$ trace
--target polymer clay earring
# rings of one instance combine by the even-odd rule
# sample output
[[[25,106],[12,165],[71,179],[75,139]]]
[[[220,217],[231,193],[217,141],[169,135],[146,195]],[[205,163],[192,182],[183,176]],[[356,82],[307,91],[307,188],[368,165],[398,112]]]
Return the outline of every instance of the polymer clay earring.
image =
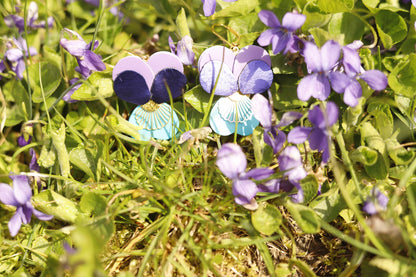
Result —
[[[267,52],[259,46],[249,45],[239,50],[234,51],[223,46],[214,46],[207,49],[201,54],[198,62],[198,66],[200,73],[200,82],[201,86],[205,91],[222,97],[215,103],[210,114],[210,125],[213,131],[223,136],[226,136],[236,132],[244,136],[250,135],[259,122],[253,115],[251,101],[248,95],[251,94],[261,93],[270,88],[273,80],[273,73],[271,69],[271,59]]]
[[[169,104],[170,100],[180,96],[187,81],[183,71],[183,66],[179,58],[175,55],[166,51],[163,51],[152,54],[147,61],[135,56],[129,56],[122,59],[114,66],[112,75],[114,83],[113,87],[116,94],[122,100],[138,105],[133,111],[128,121],[143,128],[139,132],[142,140],[150,140],[150,138],[168,140],[175,136],[179,127],[179,120],[176,113]]]

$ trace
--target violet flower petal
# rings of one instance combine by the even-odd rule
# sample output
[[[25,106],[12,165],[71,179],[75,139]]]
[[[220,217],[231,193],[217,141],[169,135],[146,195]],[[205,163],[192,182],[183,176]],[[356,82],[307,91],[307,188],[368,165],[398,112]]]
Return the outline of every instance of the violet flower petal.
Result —
[[[314,43],[305,41],[307,42],[304,43],[304,48],[303,53],[305,61],[307,65],[309,71],[314,72],[320,72],[324,69],[322,69],[321,54],[318,48]]]
[[[274,170],[270,168],[255,168],[248,171],[248,172],[244,174],[244,177],[256,179],[254,180],[261,180],[265,179],[269,177],[273,174]]]
[[[203,5],[204,15],[208,17],[209,16],[213,15],[215,12],[216,4],[216,0],[202,0]]]
[[[304,143],[308,138],[313,128],[311,127],[304,127],[296,126],[298,127],[294,127],[289,133],[287,138],[288,140],[288,142],[296,144]]]
[[[87,47],[87,43],[85,41],[81,40],[68,40],[64,38],[63,37],[60,41],[61,46],[66,50],[72,55],[78,57],[79,57],[83,56],[85,51]]]
[[[388,80],[385,74],[382,72],[378,70],[368,70],[370,71],[366,71],[360,75],[360,79],[362,79],[373,89],[378,91],[386,88],[388,84]]]
[[[217,157],[216,164],[222,173],[227,177],[231,179],[237,179],[239,175],[245,171],[247,166],[247,161],[244,153],[239,145],[231,143],[225,143],[218,152]]]
[[[4,183],[0,183],[0,201],[6,205],[17,206],[19,206],[20,205],[18,201],[16,199],[14,193],[13,188],[8,185]]]
[[[267,26],[273,28],[280,28],[281,26],[280,22],[276,15],[271,11],[267,10],[263,10],[258,13],[258,15],[259,19]]]
[[[288,13],[285,14],[282,20],[282,26],[288,30],[289,32],[293,32],[300,28],[304,23],[306,19],[306,16],[302,14],[300,14],[288,12]]]
[[[41,212],[35,209],[33,209],[33,213],[39,220],[46,221],[53,219],[54,216],[53,215],[49,215]]]
[[[340,55],[340,47],[338,43],[332,40],[329,40],[322,46],[320,51],[321,53],[321,60],[322,70],[327,71],[333,68],[336,63],[338,62]]]
[[[345,90],[348,85],[350,84],[351,78],[349,78],[346,74],[336,71],[332,72],[331,71],[328,75],[328,79],[330,80],[332,88],[335,92],[340,93],[344,93]]]
[[[257,186],[253,181],[249,180],[240,180],[238,179],[233,181],[233,188],[232,186],[233,195],[236,196],[235,200],[237,204],[242,205],[249,204],[259,191],[258,187]]]
[[[13,187],[14,195],[17,201],[18,202],[23,205],[24,204],[28,202],[32,196],[32,191],[29,184],[29,180],[27,176],[23,175],[10,175],[9,177],[12,179],[13,183]]]
[[[342,48],[343,50],[343,64],[345,71],[346,72],[348,76],[354,76],[359,73],[360,73],[361,65],[361,60],[357,51],[347,46],[346,46]]]
[[[360,84],[355,80],[353,80],[350,84],[345,90],[343,99],[345,104],[350,105],[348,106],[354,107],[358,104],[358,100],[362,95],[362,89]]]
[[[264,31],[263,31],[258,38],[257,41],[260,46],[266,46],[271,44],[275,36],[278,35],[279,31],[280,30],[272,29],[268,29]]]
[[[272,125],[272,108],[269,102],[263,95],[259,94],[255,94],[252,98],[251,100],[252,102],[252,106],[253,114],[256,118],[264,128],[270,128]]]
[[[32,171],[36,171],[38,172],[40,171],[40,167],[37,161],[36,153],[34,149],[32,148],[30,148],[29,153],[31,156],[31,160],[29,165],[29,169]]]
[[[284,113],[281,118],[277,127],[280,127],[287,126],[293,123],[294,121],[299,119],[302,118],[303,114],[299,112],[296,112],[290,111],[285,113]]]
[[[21,219],[22,212],[20,212],[16,211],[16,212],[9,221],[8,223],[8,227],[10,234],[12,237],[16,236],[20,229],[22,224],[22,217]]]
[[[98,54],[95,53],[90,50],[85,50],[84,55],[84,57],[83,61],[85,62],[86,68],[87,66],[89,70],[96,71],[102,71],[106,69],[106,67],[101,58]]]

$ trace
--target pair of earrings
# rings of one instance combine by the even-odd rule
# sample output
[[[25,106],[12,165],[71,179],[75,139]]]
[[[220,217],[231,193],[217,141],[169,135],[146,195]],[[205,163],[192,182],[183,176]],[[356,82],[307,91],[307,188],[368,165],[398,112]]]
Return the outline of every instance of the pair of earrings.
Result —
[[[231,49],[223,46],[214,46],[207,49],[201,54],[198,62],[199,78],[201,86],[207,93],[212,93],[221,97],[214,105],[210,114],[210,126],[215,133],[226,136],[236,132],[242,136],[250,135],[259,123],[253,114],[249,95],[263,92],[270,88],[273,80],[273,73],[271,69],[271,59],[267,52],[259,46],[249,45],[239,50],[235,47]],[[176,113],[169,104],[173,99],[180,96],[187,82],[180,59],[170,52],[162,51],[154,54],[146,61],[136,56],[125,57],[116,64],[113,70],[114,90],[118,97],[125,101],[138,105],[131,114],[129,121],[143,128],[139,132],[143,141],[151,138],[167,140],[176,135],[179,129],[179,121]]]

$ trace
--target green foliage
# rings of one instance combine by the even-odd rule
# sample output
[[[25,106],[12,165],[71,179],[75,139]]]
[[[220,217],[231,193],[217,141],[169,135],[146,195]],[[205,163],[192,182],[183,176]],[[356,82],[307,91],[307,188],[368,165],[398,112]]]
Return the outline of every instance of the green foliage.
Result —
[[[266,235],[271,235],[279,230],[279,228],[282,222],[282,216],[280,212],[276,207],[269,205],[260,205],[259,209],[254,212],[251,217],[252,223],[254,227],[258,231]]]

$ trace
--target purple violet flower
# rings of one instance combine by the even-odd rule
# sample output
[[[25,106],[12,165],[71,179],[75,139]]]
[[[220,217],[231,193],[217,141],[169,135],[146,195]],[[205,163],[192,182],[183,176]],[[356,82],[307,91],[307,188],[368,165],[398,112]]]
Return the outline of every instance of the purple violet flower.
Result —
[[[198,62],[198,66],[200,73],[199,77],[201,86],[207,93],[213,93],[219,96],[224,96],[216,102],[210,114],[210,123],[211,127],[214,132],[223,136],[229,135],[235,132],[237,124],[237,133],[244,136],[251,134],[259,122],[253,115],[251,101],[248,95],[263,92],[270,88],[273,80],[273,73],[271,69],[271,59],[267,52],[259,46],[250,45],[241,49],[235,54],[231,49],[221,46],[214,46],[207,49],[201,54]]]
[[[35,2],[31,1],[28,7],[27,18],[26,22],[27,26],[27,27],[32,29],[45,28],[46,24],[45,21],[36,22],[38,18],[38,6]],[[24,32],[24,21],[25,21],[23,17],[16,15],[9,15],[4,18],[5,24],[10,28],[11,28],[15,26],[18,28],[19,32],[20,33]],[[50,28],[53,26],[54,20],[52,16],[50,16],[47,20],[48,27]]]
[[[375,187],[371,190],[371,194],[364,203],[363,207],[363,211],[371,215],[377,214],[378,212],[382,210],[386,210],[389,199],[386,195],[381,192]]]
[[[225,143],[218,152],[216,164],[220,170],[224,175],[232,180],[232,190],[235,197],[235,202],[240,205],[245,205],[246,208],[255,209],[257,208],[254,198],[260,190],[256,183],[251,179],[260,180],[265,179],[269,177],[273,174],[273,170],[269,168],[258,168],[252,169],[246,172],[247,162],[245,155],[239,145],[231,143]]]
[[[337,63],[340,56],[340,47],[337,42],[330,40],[325,43],[320,49],[314,44],[310,42],[305,42],[305,47],[303,53],[308,69],[312,73],[301,80],[297,88],[297,94],[299,99],[303,101],[308,101],[311,96],[320,100],[326,100],[331,91],[328,75],[330,71]]]
[[[32,136],[31,136],[27,134],[23,134],[19,136],[17,140],[19,146],[22,147],[27,145],[31,143],[32,139]]]
[[[337,122],[339,113],[338,108],[336,104],[332,102],[328,102],[326,107],[326,111],[324,113],[319,106],[315,106],[308,114],[309,121],[315,126],[313,127],[296,127],[291,130],[288,135],[288,142],[297,144],[304,143],[308,138],[311,149],[321,151],[323,156],[322,159],[324,163],[328,162],[330,153],[329,146],[331,139],[330,127]]]
[[[331,82],[333,90],[338,93],[344,93],[343,99],[346,104],[354,108],[358,104],[358,100],[362,95],[362,89],[358,79],[364,80],[373,90],[382,90],[386,88],[388,81],[384,73],[378,70],[373,70],[365,71],[361,66],[361,61],[358,53],[356,50],[355,44],[351,44],[343,47],[343,63],[344,73],[336,71],[328,73],[328,77]]]
[[[300,184],[300,181],[307,176],[307,173],[303,166],[301,155],[297,147],[293,146],[288,146],[281,152],[278,158],[280,171],[283,171],[283,177],[280,179],[274,179],[270,180],[263,184],[260,184],[258,187],[261,192],[279,193],[281,191],[292,192],[295,187],[298,193],[290,195],[293,201],[297,203],[301,203],[304,199],[304,195],[303,190]]]
[[[0,183],[0,201],[7,205],[16,206],[16,212],[10,220],[8,226],[11,236],[15,236],[18,232],[22,224],[26,224],[30,223],[31,219],[32,213],[40,220],[51,220],[53,216],[45,214],[35,209],[34,208],[31,203],[30,200],[32,196],[32,191],[29,182],[29,178],[24,175],[12,175],[8,176],[13,180],[13,187],[11,187],[7,184],[3,183]]]
[[[303,25],[306,19],[306,15],[294,13],[289,12],[285,14],[282,20],[282,25],[279,20],[274,13],[268,10],[261,10],[258,15],[260,20],[267,26],[271,28],[261,33],[257,41],[261,46],[266,46],[272,44],[273,53],[276,54],[284,50],[283,53],[285,54],[293,48],[293,46],[296,42],[296,37],[293,33]]]
[[[203,4],[204,15],[207,17],[213,15],[215,12],[216,4],[216,0],[201,0]],[[223,0],[221,1],[230,2],[234,2],[238,0]]]
[[[195,58],[195,54],[192,49],[193,45],[193,41],[191,37],[187,35],[185,35],[177,44],[177,48],[175,45],[171,37],[169,36],[168,40],[171,52],[174,54],[176,54],[184,65],[192,65],[194,61]]]
[[[288,182],[281,183],[281,189],[289,192],[292,191],[293,187],[296,187],[298,192],[294,195],[292,195],[292,199],[297,203],[303,202],[304,197],[302,188],[300,184],[300,181],[307,176],[307,173],[303,166],[301,155],[297,147],[293,146],[287,146],[278,157],[279,165],[279,169],[284,172],[282,176],[287,177]]]
[[[281,121],[277,124],[273,124],[273,114],[272,107],[270,103],[264,96],[260,94],[255,94],[252,99],[252,105],[253,113],[256,118],[260,123],[264,129],[264,139],[265,143],[272,147],[274,155],[281,149],[283,145],[286,140],[286,136],[284,132],[278,130],[279,127],[287,126],[297,119],[302,118],[303,114],[295,112],[288,112],[283,115]]]
[[[91,51],[91,46],[92,42],[87,44],[79,34],[74,31],[65,28],[64,31],[77,38],[73,40],[69,40],[65,38],[61,38],[60,43],[63,48],[69,52],[72,56],[76,57],[79,67],[77,71],[81,73],[84,78],[87,78],[92,72],[97,71],[102,71],[106,69],[106,67],[102,60],[101,56]],[[95,40],[93,49],[97,49],[99,41]]]
[[[21,37],[17,38],[18,39],[13,39],[13,43],[11,42],[6,44],[8,49],[5,53],[5,58],[3,62],[3,66],[0,67],[5,69],[5,63],[7,63],[13,72],[15,72],[17,78],[21,80],[23,77],[23,73],[25,69],[25,65],[24,56],[28,57],[29,55],[32,56],[37,55],[37,51],[34,47],[30,47],[28,52],[26,40]]]
[[[79,83],[74,86],[63,96],[62,100],[63,100],[68,103],[73,103],[78,101],[71,98],[71,97],[76,90],[83,84],[81,83]],[[78,78],[74,78],[70,80],[69,81],[69,85],[71,86],[75,84],[75,83],[81,79]]]

